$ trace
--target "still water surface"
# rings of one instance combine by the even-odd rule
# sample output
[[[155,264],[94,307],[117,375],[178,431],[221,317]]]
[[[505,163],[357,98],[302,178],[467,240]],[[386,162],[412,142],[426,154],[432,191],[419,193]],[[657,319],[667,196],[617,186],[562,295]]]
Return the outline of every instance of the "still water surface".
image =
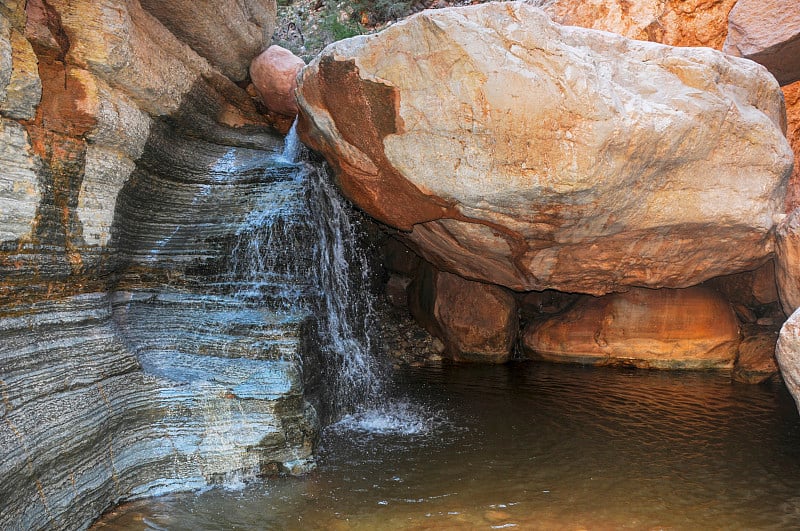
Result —
[[[404,396],[391,411],[361,415],[326,430],[316,470],[304,478],[274,478],[236,490],[214,489],[198,494],[183,494],[142,501],[119,508],[96,525],[98,529],[241,529],[245,530],[390,529],[800,529],[800,417],[783,384],[742,385],[718,374],[633,371],[539,364],[514,364],[495,367],[450,366],[407,370],[396,375]]]

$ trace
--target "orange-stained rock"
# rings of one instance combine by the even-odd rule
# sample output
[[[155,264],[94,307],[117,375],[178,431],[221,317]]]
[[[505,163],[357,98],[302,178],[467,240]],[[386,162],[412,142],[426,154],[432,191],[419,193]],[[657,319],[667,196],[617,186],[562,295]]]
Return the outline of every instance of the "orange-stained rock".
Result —
[[[286,116],[295,116],[298,111],[295,95],[297,73],[305,66],[304,61],[288,50],[277,45],[272,45],[252,60],[250,67],[250,74],[254,85],[267,109]]]
[[[792,175],[789,182],[786,198],[786,213],[790,212],[800,205],[800,81],[782,87],[785,99],[787,123],[787,130],[786,135],[791,145],[795,158],[795,163]]]
[[[775,358],[775,352],[778,335],[778,329],[766,329],[755,327],[750,327],[745,331],[745,335],[738,348],[738,355],[731,375],[734,380],[744,383],[756,384],[765,381],[778,373],[778,367]]]
[[[789,317],[800,305],[800,208],[797,208],[786,217],[776,230],[776,279],[780,301],[785,314]]]
[[[585,297],[566,312],[542,322],[529,325],[523,335],[524,349],[531,358],[563,362],[585,363],[597,365],[619,365],[665,369],[692,368],[732,368],[739,339],[739,324],[730,306],[717,292],[701,287],[684,289],[633,289],[628,292],[611,294],[601,297]]]
[[[438,271],[426,264],[420,270],[409,287],[408,302],[412,314],[421,325],[444,342],[446,349],[445,354],[454,360],[491,363],[503,363],[509,359],[518,330],[516,302],[512,294],[499,286],[470,281],[448,273]]]
[[[679,48],[626,39],[609,33],[554,24],[539,10],[518,1],[422,12],[375,35],[344,40],[330,46],[301,73],[298,90],[301,138],[331,162],[343,193],[376,219],[403,231],[421,256],[442,270],[521,291],[552,289],[600,295],[634,286],[685,288],[719,275],[757,268],[771,255],[775,215],[782,212],[786,180],[791,170],[792,153],[783,135],[783,98],[775,79],[758,65],[706,48]]]
[[[796,0],[738,0],[729,17],[729,29],[723,48],[726,53],[751,59],[763,65],[774,75],[782,86],[800,80],[800,6]]]
[[[557,23],[614,32],[633,39],[653,41],[675,46],[704,46],[721,49],[727,33],[728,15],[737,0],[535,0],[532,4],[541,6]]]

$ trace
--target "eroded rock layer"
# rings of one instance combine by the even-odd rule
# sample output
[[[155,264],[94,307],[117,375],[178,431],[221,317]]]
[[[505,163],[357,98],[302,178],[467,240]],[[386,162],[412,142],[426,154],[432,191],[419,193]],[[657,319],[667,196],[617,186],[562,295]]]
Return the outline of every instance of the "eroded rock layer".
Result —
[[[378,220],[407,232],[406,239],[440,269],[519,290],[555,289],[601,294],[631,286],[685,287],[715,276],[757,267],[769,257],[775,214],[780,213],[793,155],[784,137],[783,99],[776,81],[760,66],[707,49],[672,48],[574,27],[556,25],[542,12],[524,3],[508,2],[421,13],[374,36],[349,39],[330,46],[302,73],[299,89],[303,139],[328,157],[346,195]]]
[[[242,298],[238,291],[247,280],[226,261],[231,250],[253,225],[252,212],[259,201],[287,202],[288,170],[273,159],[282,146],[246,92],[235,83],[245,78],[250,59],[266,46],[274,23],[275,1],[217,2],[211,11],[190,2],[157,3],[134,0],[31,0],[0,4],[0,381],[2,421],[0,425],[0,526],[4,529],[73,529],[85,527],[111,504],[127,499],[206,485],[233,473],[297,472],[307,465],[318,423],[306,399],[299,361],[308,316],[302,312],[277,314],[269,292]]]

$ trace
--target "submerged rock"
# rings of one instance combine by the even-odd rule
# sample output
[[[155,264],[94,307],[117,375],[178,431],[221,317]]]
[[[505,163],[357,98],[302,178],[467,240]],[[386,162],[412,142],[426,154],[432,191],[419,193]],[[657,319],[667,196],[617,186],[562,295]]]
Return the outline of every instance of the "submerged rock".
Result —
[[[548,289],[603,294],[629,286],[685,287],[722,274],[756,268],[770,254],[774,214],[780,213],[793,156],[783,135],[784,113],[780,88],[761,66],[707,49],[672,48],[576,27],[558,26],[539,10],[517,1],[421,13],[374,36],[352,38],[330,46],[302,72],[299,87],[302,138],[332,162],[343,192],[376,219],[407,232],[406,239],[441,270],[523,291]]]
[[[539,323],[533,322],[523,333],[523,346],[527,354],[534,359],[601,365],[617,365],[665,369],[701,368],[730,369],[733,365],[739,340],[739,324],[729,304],[717,292],[701,287],[683,289],[632,289],[628,292],[611,294],[601,297],[585,297],[564,313]]]

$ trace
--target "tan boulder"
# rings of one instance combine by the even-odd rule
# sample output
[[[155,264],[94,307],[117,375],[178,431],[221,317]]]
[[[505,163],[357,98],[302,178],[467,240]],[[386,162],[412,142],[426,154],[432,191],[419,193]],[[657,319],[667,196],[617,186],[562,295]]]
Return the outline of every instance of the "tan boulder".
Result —
[[[297,74],[305,65],[304,61],[288,50],[276,45],[272,45],[252,60],[250,67],[250,74],[254,85],[267,109],[286,116],[296,116],[298,109],[295,99],[295,90],[297,86]]]
[[[573,0],[532,0],[531,4],[540,6],[558,23],[613,32],[634,39],[658,42],[674,46],[704,46],[721,49],[727,33],[728,15],[737,0],[585,0],[577,2]]]
[[[730,13],[728,34],[722,50],[730,54],[748,58],[767,67],[782,86],[800,80],[800,7],[796,0],[739,0]]]
[[[717,293],[701,286],[676,290],[670,289],[652,290],[640,288],[599,297],[585,297],[563,314],[529,325],[523,333],[523,348],[531,358],[544,360],[602,365],[618,365],[664,369],[681,369],[731,368],[736,355],[739,338],[739,324],[730,305]]]
[[[800,309],[791,315],[781,328],[775,352],[775,356],[783,379],[788,389],[793,396],[800,410]]]
[[[551,289],[602,294],[632,286],[686,287],[719,275],[758,267],[772,251],[773,216],[780,213],[793,155],[783,135],[783,99],[776,81],[761,66],[705,48],[673,48],[582,28],[555,25],[542,11],[521,2],[507,2],[423,12],[374,35],[344,40],[329,47],[302,72],[298,93],[301,137],[330,160],[344,194],[378,220],[407,232],[406,239],[436,267],[471,279],[499,284],[520,291]]]
[[[440,272],[429,266],[423,266],[410,286],[408,297],[409,307],[416,320],[432,334],[442,340],[445,345],[445,354],[454,360],[490,363],[503,363],[509,359],[518,330],[516,303],[512,294],[499,286],[470,281],[448,273]]]

